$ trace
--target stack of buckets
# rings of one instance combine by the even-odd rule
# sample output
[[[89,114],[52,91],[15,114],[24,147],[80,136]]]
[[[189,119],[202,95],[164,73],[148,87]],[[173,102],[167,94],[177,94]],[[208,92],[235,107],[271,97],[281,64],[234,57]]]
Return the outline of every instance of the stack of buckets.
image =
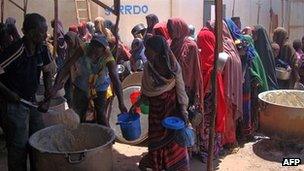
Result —
[[[149,112],[149,105],[143,103],[143,104],[140,105],[140,108],[136,108],[135,110],[135,114],[131,113],[123,113],[118,115],[118,123],[120,126],[122,134],[125,139],[129,141],[133,141],[139,138],[141,134],[141,130],[140,117],[139,113],[146,114],[150,113]],[[130,98],[132,105],[134,105],[137,101],[140,96],[140,92],[138,91],[133,91],[135,92],[131,93]]]

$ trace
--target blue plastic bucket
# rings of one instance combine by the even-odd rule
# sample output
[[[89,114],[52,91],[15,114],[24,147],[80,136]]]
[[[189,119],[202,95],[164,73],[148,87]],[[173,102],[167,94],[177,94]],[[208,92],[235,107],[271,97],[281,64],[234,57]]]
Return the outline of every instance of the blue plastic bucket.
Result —
[[[139,138],[141,134],[141,128],[140,119],[140,115],[136,114],[123,113],[118,115],[118,123],[116,124],[119,124],[121,129],[122,134],[125,139],[129,141],[133,141]]]

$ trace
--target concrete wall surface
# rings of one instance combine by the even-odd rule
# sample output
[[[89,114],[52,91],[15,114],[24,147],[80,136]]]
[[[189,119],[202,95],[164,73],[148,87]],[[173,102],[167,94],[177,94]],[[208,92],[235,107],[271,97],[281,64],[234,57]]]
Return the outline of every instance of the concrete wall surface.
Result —
[[[121,35],[123,41],[130,45],[132,40],[131,30],[136,24],[141,23],[146,25],[146,21],[145,16],[152,13],[156,14],[159,18],[160,21],[167,21],[168,18],[173,17],[180,17],[184,19],[187,23],[195,26],[197,31],[202,27],[203,15],[203,0],[139,0],[122,0],[121,5],[120,35]],[[74,0],[59,0],[59,18],[64,24],[65,31],[67,31],[68,27],[73,24],[77,24],[75,4]],[[49,23],[54,17],[54,4],[52,0],[29,0],[28,9],[28,13],[35,12],[41,14],[46,18]],[[11,3],[5,0],[4,18],[9,16],[17,18],[17,26],[21,29],[23,18],[23,12]],[[98,16],[103,16],[104,18],[112,20],[115,24],[115,16],[102,8],[91,2],[91,10],[92,20]],[[101,0],[109,6],[113,6],[113,0]],[[22,1],[20,0],[13,0],[22,6],[23,6]],[[51,29],[48,30],[51,32]]]
[[[248,26],[253,26],[259,24],[266,28],[271,35],[273,33],[269,31],[270,19],[270,8],[272,5],[273,12],[278,15],[278,22],[279,26],[282,26],[287,29],[290,33],[290,40],[293,41],[294,39],[301,38],[304,34],[304,17],[303,13],[304,9],[304,0],[235,0],[235,11],[234,16],[237,16],[241,17],[242,25],[243,27]],[[233,0],[223,0],[224,4],[226,4],[226,16],[231,18],[233,7]],[[258,22],[258,9],[260,3],[260,8],[259,23]]]

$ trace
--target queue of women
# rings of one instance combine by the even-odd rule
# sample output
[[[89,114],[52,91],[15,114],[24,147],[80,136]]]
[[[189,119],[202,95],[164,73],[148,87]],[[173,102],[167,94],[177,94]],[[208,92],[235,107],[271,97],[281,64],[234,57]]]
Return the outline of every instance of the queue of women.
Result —
[[[117,76],[116,65],[130,60],[130,68],[132,72],[143,71],[141,95],[131,110],[145,101],[149,103],[149,111],[148,154],[140,160],[139,168],[143,170],[150,168],[154,170],[189,170],[189,161],[191,157],[197,156],[202,162],[206,162],[208,155],[208,146],[212,111],[211,78],[214,62],[215,43],[214,22],[210,21],[201,29],[195,39],[193,31],[182,18],[172,18],[165,22],[160,22],[155,14],[147,15],[147,28],[142,24],[137,25],[132,31],[134,38],[131,49],[122,42],[118,36],[118,44],[113,33],[114,25],[110,20],[105,20],[101,17],[96,18],[94,22],[82,23],[70,27],[68,32],[64,33],[62,23],[57,21],[57,42],[56,62],[58,70],[54,91],[64,86],[66,93],[65,97],[68,101],[69,106],[80,116],[82,122],[87,122],[86,113],[90,110],[95,111],[95,121],[99,124],[108,125],[105,115],[105,105],[111,83],[115,93],[118,97],[120,112],[127,112],[124,102],[119,78]],[[258,94],[267,90],[282,89],[292,89],[297,85],[304,84],[304,57],[302,40],[295,40],[292,46],[289,42],[287,31],[283,28],[278,28],[274,30],[272,42],[263,26],[246,27],[243,31],[232,19],[224,19],[223,24],[223,50],[228,57],[223,70],[216,73],[217,93],[217,104],[215,132],[214,155],[218,158],[224,149],[230,149],[237,146],[239,142],[248,141],[259,128],[258,115]],[[175,132],[164,128],[161,123],[167,116],[176,116],[182,119],[195,130],[197,137],[195,145],[191,148],[184,147],[176,142]],[[276,75],[276,66],[291,72],[290,78],[285,80],[278,79]],[[17,34],[14,28],[9,33],[13,39]],[[8,44],[1,44],[1,49],[5,49]],[[53,28],[55,22],[51,22]],[[143,64],[142,69],[139,64]]]

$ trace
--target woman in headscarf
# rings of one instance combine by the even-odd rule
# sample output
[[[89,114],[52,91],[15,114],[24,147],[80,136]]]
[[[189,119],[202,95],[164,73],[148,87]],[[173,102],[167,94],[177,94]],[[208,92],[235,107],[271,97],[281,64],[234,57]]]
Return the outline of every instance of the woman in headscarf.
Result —
[[[105,28],[109,29],[113,34],[114,29],[114,25],[112,21],[110,20],[105,20],[104,23]]]
[[[154,26],[153,31],[154,29],[154,34],[157,35],[163,36],[169,45],[170,45],[171,41],[169,33],[167,27],[167,23],[163,22],[159,23],[158,23]]]
[[[67,55],[65,59],[65,62],[74,54],[79,47],[83,47],[84,45],[85,44],[77,34],[78,33],[72,32],[74,31],[69,31],[69,33],[68,31],[64,37],[65,40],[67,44]]]
[[[5,25],[6,25],[8,34],[12,37],[12,41],[14,42],[21,38],[16,26],[16,19],[12,17],[8,17],[6,20]]]
[[[215,40],[215,36],[211,29],[204,27],[199,33],[197,37],[197,42],[198,46],[201,50],[200,56],[201,62],[201,68],[203,76],[204,100],[204,113],[203,120],[200,125],[200,126],[196,128],[198,133],[198,139],[197,143],[199,150],[198,152],[201,157],[203,162],[207,161],[208,153],[208,148],[210,125],[210,118],[212,114],[212,97],[211,93],[212,89],[211,82],[211,77],[214,65]],[[222,147],[221,140],[221,135],[225,130],[225,120],[227,112],[227,105],[225,100],[224,85],[222,74],[218,71],[216,76],[217,84],[217,102],[216,125],[216,132],[214,150],[214,154],[217,158]]]
[[[293,48],[295,49],[297,55],[299,67],[299,69],[300,83],[304,84],[304,53],[302,49],[303,45],[302,46],[302,41],[299,39],[295,40],[294,40],[293,44]]]
[[[88,32],[92,35],[94,35],[95,31],[94,23],[92,22],[87,22],[86,25]]]
[[[243,117],[243,82],[242,65],[240,57],[237,49],[234,43],[234,41],[229,31],[227,24],[223,20],[223,48],[224,52],[228,54],[229,58],[227,59],[223,73],[225,92],[225,96],[226,102],[228,106],[228,111],[226,116],[225,125],[225,131],[223,135],[222,134],[223,145],[235,145],[236,141],[236,126],[239,119]],[[214,27],[214,23],[210,24]]]
[[[8,47],[9,45],[13,43],[12,37],[9,34],[6,26],[4,25],[6,24],[0,23],[0,53],[4,51],[4,49]]]
[[[257,123],[258,122],[257,117],[257,111],[255,110],[257,102],[258,98],[257,99],[258,93],[268,90],[268,86],[264,69],[260,59],[254,47],[252,38],[248,35],[242,35],[241,31],[234,22],[230,19],[226,19],[226,22],[234,40],[239,42],[237,45],[240,53],[242,62],[244,79],[243,88],[243,119],[241,124],[243,128],[242,130],[243,135],[247,136],[251,136],[256,129]]]
[[[261,26],[255,26],[254,30],[253,31],[253,36],[255,48],[259,55],[266,73],[267,78],[268,86],[270,90],[279,89],[275,71],[275,59],[274,55],[272,51],[271,43],[268,36],[267,31]]]
[[[131,67],[132,72],[141,71],[143,69],[143,65],[147,60],[145,54],[145,48],[143,40],[139,38],[135,38],[132,43],[131,48],[131,52],[130,50],[131,55],[130,59]]]
[[[69,27],[68,31],[70,31],[76,33],[78,35],[79,34],[78,27],[75,25],[73,25]]]
[[[142,81],[142,94],[140,100],[133,106],[131,110],[134,110],[142,101],[149,101],[149,120],[148,143],[148,154],[142,158],[138,167],[143,170],[149,168],[155,171],[169,170],[190,171],[187,148],[182,146],[176,142],[176,136],[175,131],[167,129],[160,124],[165,117],[174,116],[179,117],[188,123],[188,116],[187,112],[188,102],[188,98],[186,94],[180,66],[179,65],[164,38],[160,36],[154,36],[146,41],[146,53],[148,61],[145,65]]]
[[[105,113],[105,110],[107,90],[111,82],[113,85],[115,94],[117,95],[119,103],[119,107],[122,113],[127,112],[126,108],[123,101],[123,96],[121,87],[121,83],[118,77],[116,69],[116,63],[109,49],[107,40],[105,36],[99,35],[95,35],[89,44],[85,44],[85,46],[79,46],[76,50],[74,54],[67,60],[61,72],[58,73],[52,92],[61,87],[65,81],[66,77],[70,73],[70,69],[73,65],[76,69],[74,77],[72,77],[74,86],[73,93],[72,104],[73,102],[73,108],[80,117],[82,123],[87,121],[87,114],[91,114],[94,116],[94,120],[99,124],[106,125],[108,126],[108,119]],[[80,41],[74,38],[70,36],[71,40]]]
[[[55,59],[58,69],[59,70],[60,70],[64,63],[64,60],[66,56],[66,53],[67,45],[64,39],[64,32],[62,22],[58,20],[57,23],[57,33],[55,33],[55,22],[53,19],[51,22],[51,25],[54,30],[53,35],[57,34],[57,52],[53,52],[57,54],[53,55],[57,57]]]
[[[106,36],[107,39],[110,44],[115,44],[116,40],[114,35],[113,34],[110,29],[106,28],[104,24],[105,23],[105,19],[102,17],[97,17],[94,22],[95,26],[95,34],[100,34]]]
[[[78,27],[79,36],[84,42],[89,43],[91,41],[92,37],[92,36],[89,32],[87,28],[87,26],[86,22],[81,22]]]
[[[296,82],[298,82],[300,79],[298,71],[298,62],[296,52],[293,48],[288,42],[288,33],[284,28],[280,27],[278,27],[278,28],[274,30],[273,39],[273,41],[277,43],[280,47],[280,49],[279,58],[288,64],[289,64],[292,70],[291,78],[288,80],[287,81],[283,80],[278,80],[279,82],[280,88],[287,89],[293,89]]]
[[[67,53],[66,57],[64,61],[65,63],[72,57],[79,47],[84,47],[84,43],[80,38],[75,32],[69,31],[69,33],[68,31],[64,37],[64,38],[67,44]],[[65,97],[70,108],[72,108],[72,83],[74,80],[77,74],[77,68],[75,65],[71,67],[70,75],[69,75],[67,80],[64,86],[65,92]]]
[[[147,32],[145,33],[149,33],[154,34],[153,29],[156,24],[160,22],[159,21],[158,17],[154,14],[150,14],[146,16],[147,26]]]
[[[302,42],[300,39],[296,39],[295,41],[294,39],[293,46],[294,50],[296,51],[297,59],[299,60],[304,59],[304,52],[302,50],[302,45],[303,47]]]
[[[189,105],[192,109],[193,108],[201,114],[203,110],[203,81],[202,74],[200,66],[200,62],[198,48],[195,42],[188,38],[189,32],[188,25],[182,19],[178,18],[173,18],[168,20],[167,26],[169,33],[172,40],[170,47],[181,67],[184,81],[187,94],[190,100]]]

